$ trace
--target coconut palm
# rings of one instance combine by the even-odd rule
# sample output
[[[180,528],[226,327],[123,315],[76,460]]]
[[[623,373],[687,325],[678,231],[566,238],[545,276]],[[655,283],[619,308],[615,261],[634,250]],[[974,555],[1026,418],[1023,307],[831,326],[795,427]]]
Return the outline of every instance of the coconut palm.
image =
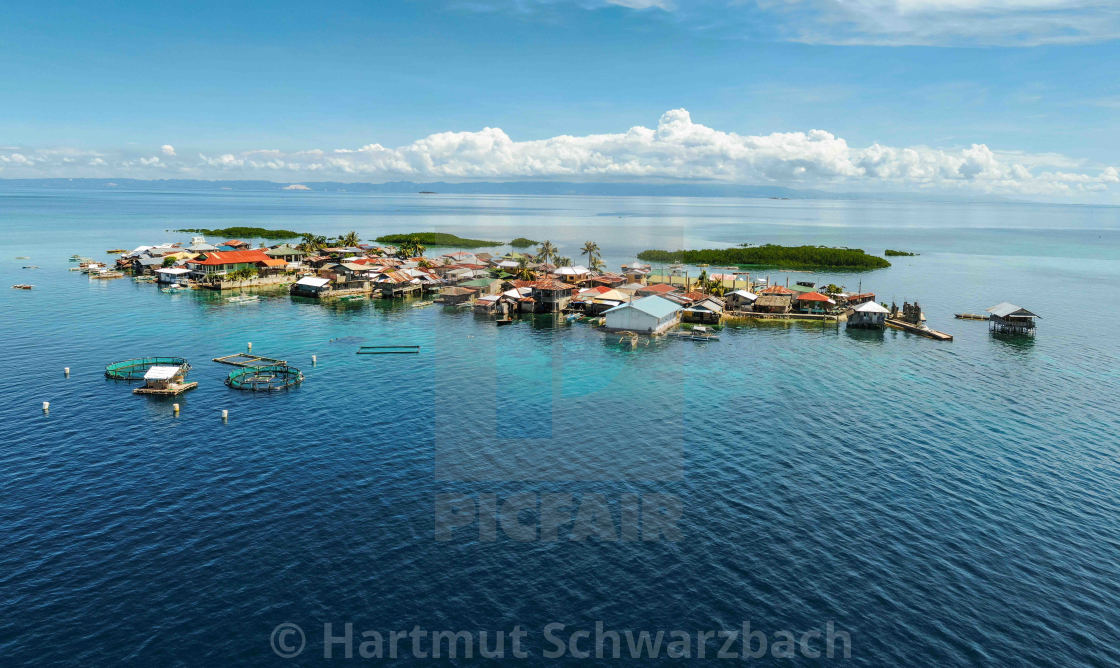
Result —
[[[326,247],[327,240],[325,236],[317,235],[310,233],[305,233],[301,235],[302,240],[298,247],[305,252],[314,252]]]
[[[546,240],[539,245],[537,250],[537,254],[535,259],[539,262],[549,263],[558,256],[558,248],[550,241]]]
[[[600,256],[600,250],[597,244],[592,241],[586,241],[581,250],[581,254],[586,255],[588,259],[588,265],[592,270],[596,269],[596,265]]]
[[[559,257],[556,262],[557,266],[564,267],[570,267],[572,263],[571,258],[565,257]]]
[[[416,237],[410,237],[398,245],[397,256],[403,259],[422,256],[425,250],[425,248]]]
[[[361,241],[357,231],[350,231],[339,237],[339,242],[342,246],[351,247],[357,246]]]
[[[515,273],[516,277],[521,280],[533,280],[535,277],[532,271],[529,267],[527,258],[521,257],[518,261],[518,267]]]

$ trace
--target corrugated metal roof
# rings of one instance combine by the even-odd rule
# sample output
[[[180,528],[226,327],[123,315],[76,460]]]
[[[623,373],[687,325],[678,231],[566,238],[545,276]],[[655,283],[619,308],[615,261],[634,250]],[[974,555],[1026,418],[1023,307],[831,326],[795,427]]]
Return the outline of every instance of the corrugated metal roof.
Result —
[[[990,313],[998,317],[1004,318],[1013,316],[1020,317],[1040,317],[1026,309],[1014,304],[1008,302],[1004,302],[985,310]]]
[[[607,310],[603,313],[608,313],[628,308],[633,308],[647,314],[659,319],[669,316],[681,310],[679,305],[656,295],[651,295],[626,304],[622,304]]]
[[[888,313],[888,309],[873,301],[870,301],[859,304],[853,311],[868,313]]]

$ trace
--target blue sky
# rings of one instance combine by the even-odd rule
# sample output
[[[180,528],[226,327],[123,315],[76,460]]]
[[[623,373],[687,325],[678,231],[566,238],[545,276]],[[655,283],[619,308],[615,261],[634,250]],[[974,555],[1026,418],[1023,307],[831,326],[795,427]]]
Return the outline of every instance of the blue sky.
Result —
[[[370,2],[325,3],[5,3],[0,10],[0,178],[35,176],[267,178],[280,181],[510,178],[660,180],[695,179],[856,190],[866,188],[961,190],[1115,202],[1120,99],[1119,61],[1120,11],[1093,0],[613,0],[493,0]],[[627,133],[636,126],[653,134]]]

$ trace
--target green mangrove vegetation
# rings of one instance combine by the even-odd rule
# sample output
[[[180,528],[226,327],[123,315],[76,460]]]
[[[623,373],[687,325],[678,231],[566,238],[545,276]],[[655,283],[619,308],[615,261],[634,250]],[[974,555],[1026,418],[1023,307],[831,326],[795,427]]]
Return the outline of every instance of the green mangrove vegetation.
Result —
[[[300,237],[302,233],[281,229],[269,229],[257,227],[236,226],[225,228],[187,228],[174,230],[178,232],[195,233],[212,236],[217,236],[229,238],[237,238],[241,237],[250,238],[275,239],[290,239]]]
[[[732,265],[744,265],[799,269],[821,269],[866,270],[890,267],[890,262],[880,257],[870,255],[859,249],[839,248],[820,246],[785,246],[769,244],[759,246],[718,249],[686,250],[669,251],[663,250],[645,250],[636,255],[640,260],[659,263],[676,262],[691,264]]]
[[[516,248],[527,248],[539,245],[540,242],[523,237],[519,237],[509,242],[509,246]]]
[[[429,246],[434,246],[464,248],[476,248],[501,246],[503,242],[463,238],[453,234],[434,232],[421,232],[417,233],[389,234],[375,238],[378,243],[397,245],[408,242],[413,242]]]
[[[898,256],[914,256],[918,255],[917,253],[899,250],[887,249],[884,251],[884,255],[889,257]]]

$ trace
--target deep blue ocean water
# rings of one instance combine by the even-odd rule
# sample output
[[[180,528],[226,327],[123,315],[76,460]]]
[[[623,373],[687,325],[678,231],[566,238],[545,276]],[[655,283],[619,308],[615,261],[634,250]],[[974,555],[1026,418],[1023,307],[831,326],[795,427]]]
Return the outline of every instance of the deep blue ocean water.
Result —
[[[358,195],[342,193],[39,191],[3,186],[0,204],[0,664],[214,665],[287,663],[272,650],[276,626],[297,623],[307,638],[298,666],[323,661],[323,623],[363,630],[526,631],[530,665],[543,661],[545,625],[566,624],[563,637],[594,626],[641,631],[739,629],[745,620],[770,635],[834,628],[850,634],[850,662],[863,665],[1109,665],[1120,661],[1120,380],[1116,286],[1120,284],[1120,209],[1039,205],[643,198]],[[860,274],[767,273],[776,281],[821,280],[875,291],[885,301],[920,300],[932,326],[956,335],[948,344],[892,331],[880,335],[812,324],[771,324],[725,329],[719,342],[656,341],[632,349],[588,327],[528,316],[503,329],[468,312],[379,301],[329,306],[276,294],[252,304],[233,305],[208,292],[168,295],[129,279],[97,282],[67,270],[72,252],[106,259],[105,249],[188,238],[169,229],[244,224],[334,234],[441,230],[474,238],[549,238],[575,259],[583,240],[596,240],[613,269],[643,248],[703,247],[743,242],[814,243],[917,251],[888,269]],[[141,397],[102,376],[105,363],[148,354],[190,358],[199,388],[179,398],[182,414],[173,417],[170,400]],[[536,539],[498,528],[492,540],[478,524],[451,527],[448,498],[472,504],[546,502],[571,493],[581,515],[542,541],[536,511],[513,513]],[[209,360],[243,350],[251,340],[254,353],[283,358],[305,370],[307,381],[295,391],[264,396],[231,391],[221,381],[231,368]],[[1034,340],[994,338],[984,324],[951,318],[1007,299],[1044,316]],[[626,520],[631,498],[679,505],[678,536],[639,540]],[[358,344],[420,344],[420,355],[357,356]],[[6,289],[19,281],[36,284],[31,292]],[[572,540],[593,528],[600,538]]]

